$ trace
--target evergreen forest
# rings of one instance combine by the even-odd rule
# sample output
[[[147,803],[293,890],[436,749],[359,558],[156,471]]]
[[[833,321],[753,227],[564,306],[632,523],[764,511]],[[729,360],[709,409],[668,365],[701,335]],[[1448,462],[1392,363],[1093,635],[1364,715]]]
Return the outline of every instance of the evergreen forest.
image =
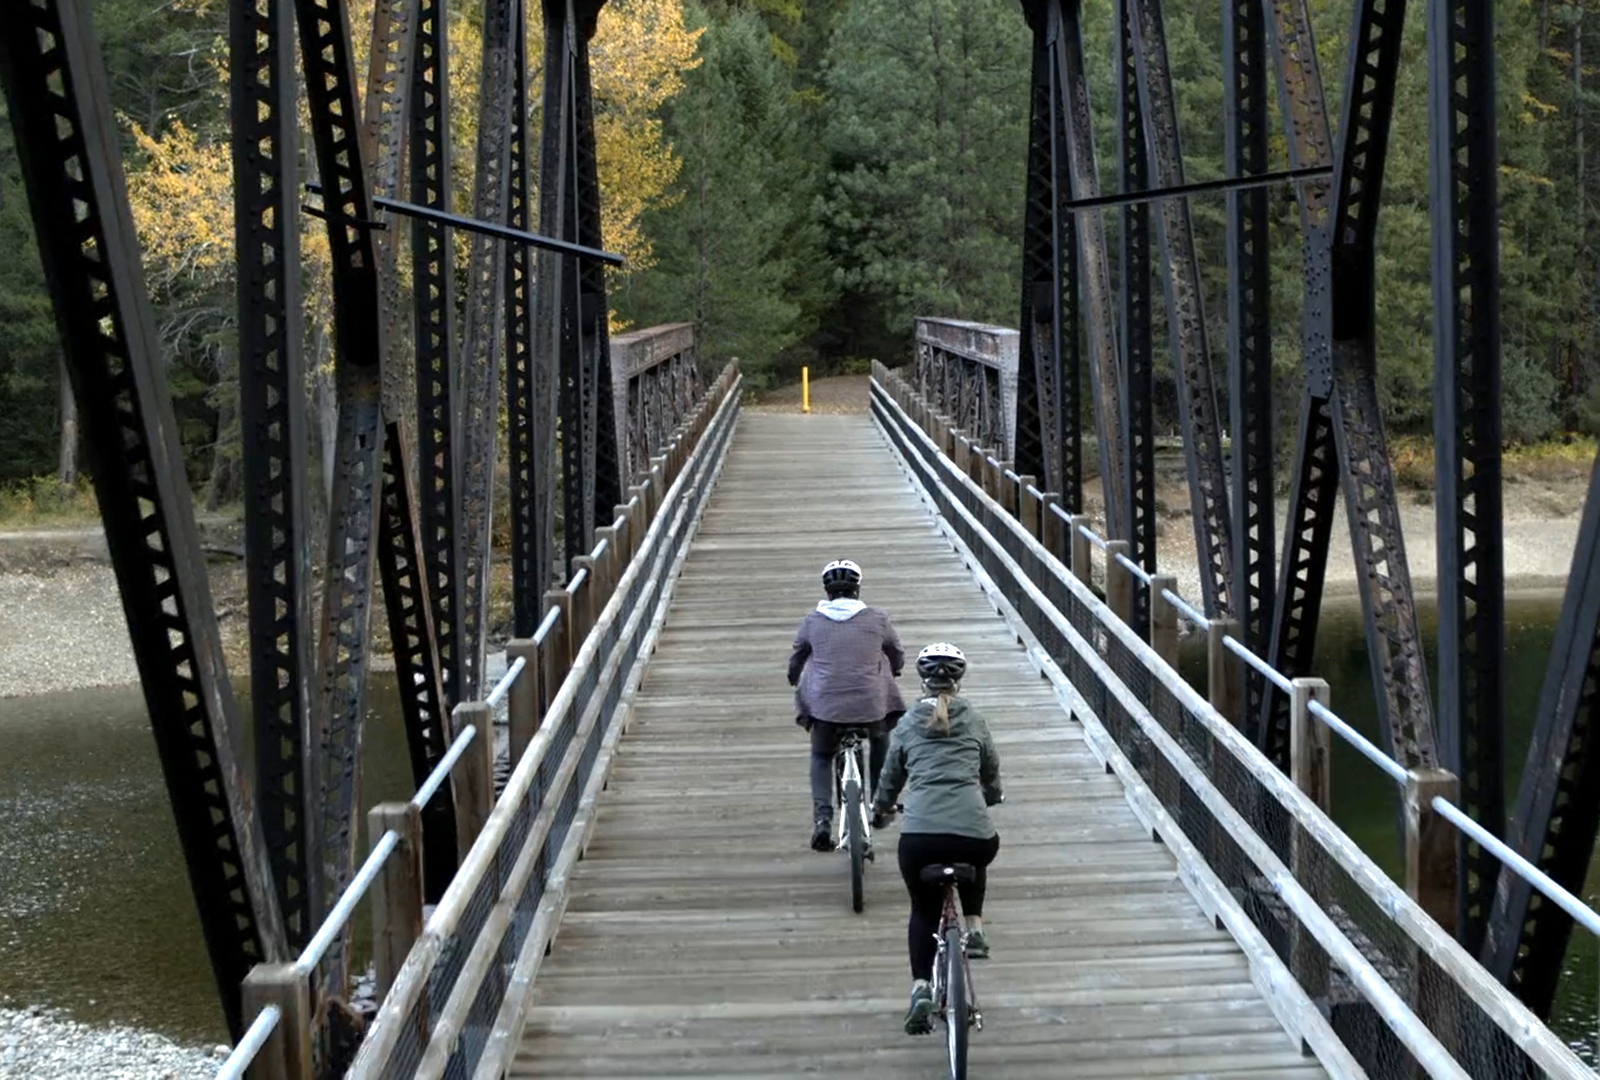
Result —
[[[601,177],[606,199],[605,242],[630,260],[610,281],[614,328],[695,321],[708,362],[738,356],[756,386],[785,385],[800,374],[862,374],[869,359],[907,360],[914,316],[935,314],[1017,325],[1031,36],[1017,0],[610,0],[592,48]],[[237,499],[233,275],[225,0],[92,0],[124,140],[125,165],[192,479],[212,507]],[[1600,224],[1600,132],[1600,68],[1584,62],[1584,38],[1600,32],[1600,0],[1494,0],[1497,22],[1505,432],[1522,444],[1600,429],[1600,261],[1590,223]],[[1426,436],[1431,420],[1433,352],[1424,3],[1412,3],[1379,231],[1379,370],[1392,433]],[[59,347],[8,121],[0,123],[0,289],[0,486],[74,475],[70,397],[61,393]],[[1166,4],[1166,30],[1178,95],[1187,181],[1223,177],[1222,2]],[[1284,403],[1298,398],[1301,234],[1292,189],[1272,188],[1274,357]],[[333,430],[331,290],[321,221],[304,219],[306,394],[318,434]],[[469,3],[450,13],[457,210],[470,213],[481,14]],[[1083,0],[1102,189],[1115,192],[1112,0]],[[1191,201],[1213,352],[1220,367],[1226,339],[1224,205],[1218,195]],[[1337,119],[1351,0],[1309,0],[1331,115]],[[350,0],[358,53],[370,28],[371,0]],[[1156,403],[1173,431],[1176,405],[1169,367]],[[1288,167],[1277,115],[1271,169]],[[529,23],[529,57],[543,55],[536,9]]]

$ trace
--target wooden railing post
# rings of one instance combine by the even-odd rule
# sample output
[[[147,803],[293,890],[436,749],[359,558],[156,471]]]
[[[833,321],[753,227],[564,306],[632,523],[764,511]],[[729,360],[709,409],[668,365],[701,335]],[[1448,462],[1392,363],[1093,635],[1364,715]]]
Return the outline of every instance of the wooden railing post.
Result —
[[[596,595],[595,615],[596,619],[608,603],[615,589],[621,570],[618,560],[621,544],[617,529],[613,525],[595,529],[597,546],[602,542],[606,543],[605,550],[597,564],[596,568],[599,574],[602,587]]]
[[[956,432],[950,417],[943,414],[937,414],[936,418],[939,428],[939,433],[936,440],[942,452],[948,457],[955,461],[956,439]]]
[[[380,804],[371,809],[368,816],[369,848],[374,847],[391,829],[400,835],[399,844],[383,865],[373,884],[371,893],[373,946],[377,999],[380,1003],[387,994],[411,949],[421,935],[423,923],[422,835],[420,810],[410,803],[390,802]]]
[[[1458,798],[1459,779],[1453,774],[1443,769],[1409,770],[1405,791],[1406,853],[1406,891],[1442,929],[1453,935],[1456,931],[1458,882],[1457,873],[1457,835],[1450,822],[1433,809],[1433,799],[1441,796],[1454,804]]]
[[[1214,617],[1209,620],[1207,631],[1208,659],[1208,698],[1211,705],[1231,724],[1238,726],[1242,713],[1242,683],[1239,663],[1224,643],[1224,637],[1239,635],[1237,620]]]
[[[1070,535],[1069,546],[1071,554],[1070,567],[1074,575],[1087,587],[1092,589],[1093,581],[1091,558],[1091,542],[1082,527],[1088,523],[1085,515],[1069,515],[1067,523]]]
[[[242,983],[242,1015],[252,1020],[266,1006],[276,1006],[280,1012],[279,1022],[246,1072],[247,1080],[313,1080],[312,1036],[309,973],[301,973],[293,963],[259,964],[252,968]]]
[[[997,458],[986,449],[982,449],[980,466],[982,471],[982,486],[985,493],[991,499],[1003,505],[1001,465]]]
[[[458,864],[465,860],[489,816],[494,800],[493,772],[494,748],[493,710],[486,702],[462,702],[452,712],[452,740],[469,727],[476,728],[477,733],[458,762],[452,784],[457,832]]]
[[[1314,701],[1326,706],[1329,702],[1328,684],[1321,678],[1294,678],[1290,695],[1291,780],[1321,811],[1328,812],[1331,804],[1330,733],[1326,725],[1311,714],[1310,705]],[[1290,955],[1293,974],[1312,999],[1327,995],[1328,967],[1324,953],[1298,920],[1292,920],[1290,930]],[[1319,885],[1319,875],[1314,865],[1320,854],[1317,843],[1305,835],[1304,830],[1291,827],[1289,859],[1291,874],[1319,903],[1327,899]],[[1235,673],[1239,671],[1237,659],[1230,656],[1226,667]]]
[[[1063,522],[1055,509],[1059,504],[1060,498],[1057,493],[1045,492],[1042,497],[1039,509],[1039,536],[1042,546],[1065,564],[1069,562],[1069,555],[1062,542],[1064,537]]]
[[[1015,517],[1020,517],[1020,485],[1009,478],[1008,474],[1014,477],[1014,463],[1008,460],[999,460],[997,467],[997,500],[1008,513]]]
[[[595,600],[597,592],[596,585],[597,574],[593,558],[589,554],[572,558],[572,576],[569,582],[568,595],[572,597],[569,612],[571,616],[571,634],[569,640],[569,649],[574,660],[593,626],[597,614]],[[582,580],[578,580],[580,572],[584,572]],[[571,586],[576,581],[576,587]]]
[[[1329,728],[1309,712],[1313,700],[1327,708],[1329,704],[1329,687],[1325,680],[1314,678],[1294,678],[1291,685],[1290,706],[1291,779],[1301,791],[1326,813],[1331,807],[1331,757]]]
[[[1176,671],[1178,665],[1178,610],[1164,595],[1166,590],[1176,591],[1176,576],[1169,574],[1153,574],[1151,578],[1149,589],[1150,626],[1149,630],[1150,644],[1159,657]]]
[[[1042,499],[1031,492],[1030,488],[1035,488],[1035,477],[1023,475],[1019,477],[1017,483],[1017,516],[1024,529],[1036,540],[1040,538]]]
[[[553,625],[543,645],[543,695],[540,705],[541,713],[547,712],[571,666],[572,660],[571,608],[570,597],[564,589],[555,589],[544,594],[548,607],[556,607],[561,613]]]
[[[1108,540],[1105,547],[1106,571],[1106,602],[1116,616],[1126,624],[1131,624],[1133,608],[1133,577],[1131,571],[1118,559],[1118,555],[1129,557],[1132,550],[1127,540]]]
[[[621,541],[618,553],[619,559],[618,580],[636,553],[640,537],[629,504],[619,504],[614,507],[613,522]],[[620,521],[620,527],[616,524]]]
[[[508,725],[510,764],[514,769],[538,729],[542,710],[540,658],[538,646],[530,639],[514,639],[507,643],[506,651],[508,667],[518,659],[524,660],[524,667],[519,677],[511,683],[508,696]]]

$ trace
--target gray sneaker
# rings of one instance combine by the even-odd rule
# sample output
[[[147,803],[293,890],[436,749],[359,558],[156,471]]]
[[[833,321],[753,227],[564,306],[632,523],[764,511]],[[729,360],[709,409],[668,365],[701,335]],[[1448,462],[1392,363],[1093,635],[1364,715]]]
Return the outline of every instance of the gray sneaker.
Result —
[[[990,949],[982,930],[974,929],[967,933],[965,945],[968,959],[988,959],[990,955]]]
[[[930,1034],[933,1029],[932,1015],[934,1011],[934,1003],[931,988],[927,982],[919,980],[914,984],[911,994],[909,1007],[904,1023],[904,1031],[910,1035],[921,1035]]]

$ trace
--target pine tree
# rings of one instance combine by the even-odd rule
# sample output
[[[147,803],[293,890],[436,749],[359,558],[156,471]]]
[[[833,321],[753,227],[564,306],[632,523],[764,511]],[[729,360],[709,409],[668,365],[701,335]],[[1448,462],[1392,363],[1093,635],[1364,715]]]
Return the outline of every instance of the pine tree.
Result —
[[[703,65],[685,76],[685,90],[667,112],[667,134],[684,163],[672,205],[647,219],[659,263],[651,270],[628,279],[618,294],[620,308],[636,324],[693,320],[699,328],[702,354],[715,361],[738,355],[757,378],[769,369],[776,355],[803,336],[807,292],[800,284],[814,267],[816,245],[811,219],[814,180],[803,156],[800,106],[790,84],[790,70],[774,52],[767,29],[754,13],[736,10],[709,26],[703,40]]]
[[[857,0],[843,17],[833,37],[825,80],[829,98],[828,142],[833,168],[824,208],[847,310],[854,307],[868,324],[856,328],[855,347],[879,346],[886,352],[908,338],[914,316],[935,314],[1015,324],[1026,157],[1026,124],[1031,39],[1015,0]]]

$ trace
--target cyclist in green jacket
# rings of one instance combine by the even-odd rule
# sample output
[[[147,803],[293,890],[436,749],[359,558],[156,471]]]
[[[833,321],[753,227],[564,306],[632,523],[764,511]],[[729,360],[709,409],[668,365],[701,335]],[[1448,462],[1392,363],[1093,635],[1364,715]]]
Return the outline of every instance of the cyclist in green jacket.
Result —
[[[959,885],[960,902],[967,929],[967,955],[972,959],[988,958],[990,952],[981,926],[987,867],[999,851],[999,838],[987,808],[1003,801],[998,756],[985,719],[958,692],[968,664],[960,648],[946,642],[924,647],[916,661],[925,696],[913,705],[895,729],[874,799],[874,827],[885,825],[904,787],[904,812],[898,848],[899,865],[912,902],[907,937],[914,985],[904,1027],[909,1035],[932,1032],[932,970],[943,901],[942,886],[922,883],[919,872],[926,866],[967,863],[976,870],[974,881]]]

